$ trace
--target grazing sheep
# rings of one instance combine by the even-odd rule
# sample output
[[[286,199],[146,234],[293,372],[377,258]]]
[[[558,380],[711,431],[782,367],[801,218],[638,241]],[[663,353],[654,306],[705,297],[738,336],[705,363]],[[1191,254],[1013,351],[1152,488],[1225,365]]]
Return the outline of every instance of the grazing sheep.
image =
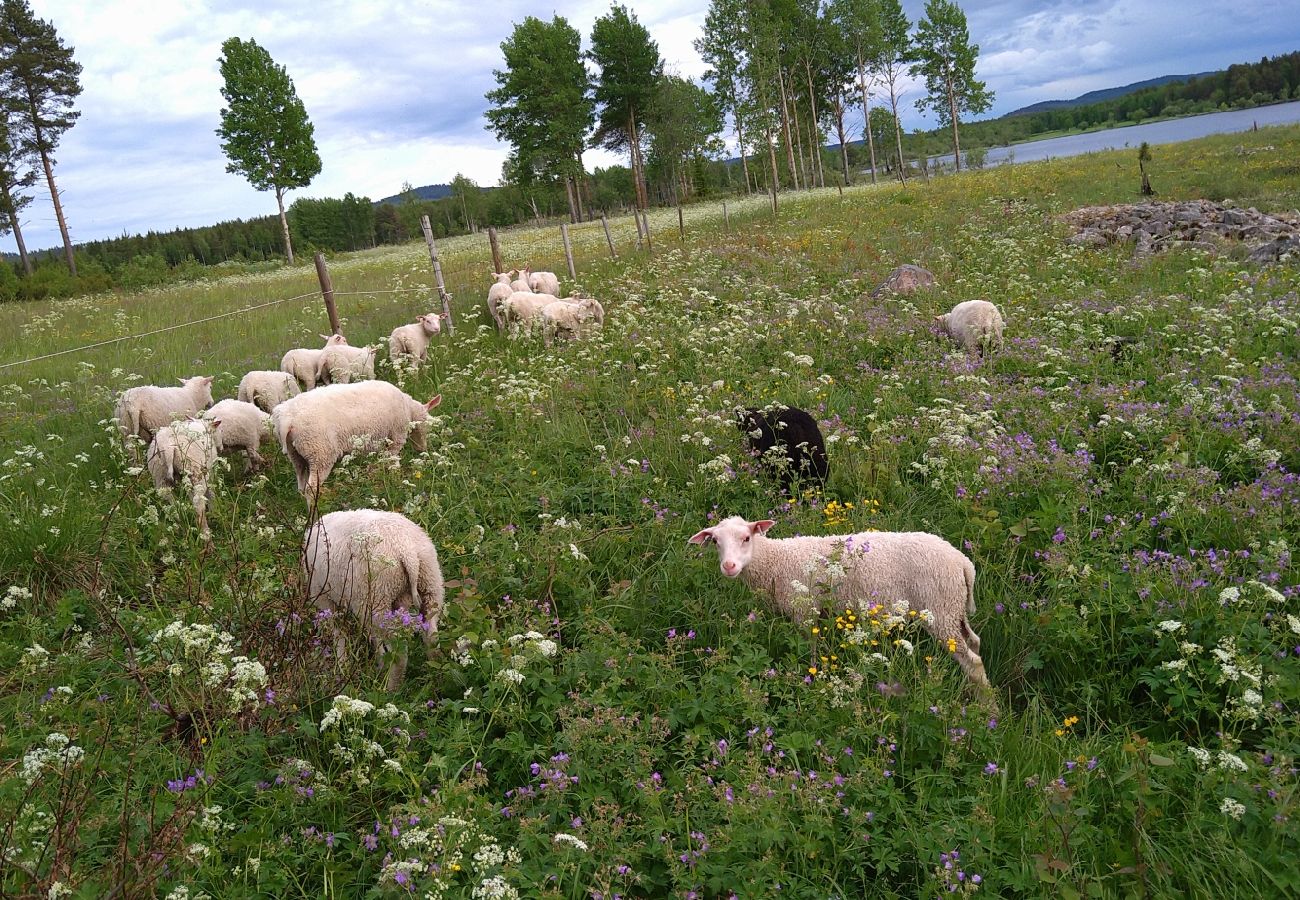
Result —
[[[295,469],[299,491],[309,503],[318,495],[321,486],[339,460],[358,449],[385,449],[396,457],[409,437],[416,449],[425,450],[429,411],[440,403],[440,394],[425,404],[415,400],[390,383],[382,381],[366,381],[355,384],[325,386],[299,395],[277,407],[272,414],[273,428],[281,446]]]
[[[154,436],[147,453],[147,466],[157,490],[172,490],[181,479],[188,479],[191,501],[196,512],[201,535],[206,540],[210,540],[210,531],[206,517],[207,504],[213,499],[210,483],[211,474],[221,448],[218,430],[222,423],[219,419],[200,418],[181,420],[159,428]]]
[[[980,640],[968,621],[975,611],[974,599],[975,567],[965,555],[939,536],[922,532],[866,532],[857,534],[767,539],[773,520],[751,522],[735,515],[693,535],[688,541],[700,545],[712,538],[718,545],[722,573],[731,579],[738,576],[752,589],[769,594],[777,610],[802,625],[810,614],[820,614],[819,598],[798,588],[827,582],[831,563],[845,572],[828,584],[837,604],[863,611],[878,604],[894,612],[910,610],[919,614],[927,630],[951,651],[968,678],[977,685],[990,686],[979,654]]]
[[[362,509],[328,513],[307,531],[302,567],[310,595],[319,609],[338,614],[346,609],[356,616],[377,653],[391,654],[386,635],[404,624],[420,629],[427,650],[433,646],[444,603],[444,583],[435,546],[421,527],[399,513]],[[403,680],[408,658],[404,642],[398,642],[396,653],[390,656],[385,689],[395,691]],[[335,623],[337,657],[342,661],[346,652],[346,641]]]
[[[248,470],[252,470],[262,466],[266,462],[259,452],[260,445],[273,442],[274,436],[271,426],[271,416],[253,404],[244,401],[227,399],[216,403],[202,416],[220,424],[215,430],[221,452],[228,455],[237,450],[243,451]]]
[[[416,318],[413,323],[399,326],[392,331],[389,338],[390,358],[394,361],[402,357],[410,357],[419,362],[423,362],[426,358],[427,350],[433,336],[440,334],[441,322],[439,314],[434,312]]]
[[[256,370],[245,374],[240,382],[237,395],[238,400],[252,403],[269,414],[274,407],[300,392],[298,381],[293,375],[285,371]]]
[[[195,415],[212,404],[212,376],[195,376],[188,379],[181,379],[181,387],[167,387],[144,385],[127,389],[119,397],[115,413],[124,442],[130,451],[133,460],[138,460],[138,447],[135,438],[147,446],[153,439],[157,430],[175,420]]]
[[[558,278],[553,272],[528,270],[527,279],[530,291],[558,296],[560,289],[560,283]]]
[[[319,356],[316,373],[316,384],[347,384],[353,381],[374,379],[375,375],[374,367],[377,348],[368,346],[358,347],[339,345],[325,348]]]
[[[751,454],[758,456],[767,469],[779,479],[784,490],[788,492],[795,477],[805,480],[814,479],[824,484],[828,477],[828,461],[823,437],[815,419],[801,408],[778,406],[764,410],[749,408],[736,410],[737,426],[744,435],[747,448]]]
[[[978,351],[983,355],[990,346],[1002,347],[1004,322],[999,310],[993,303],[983,300],[972,300],[957,304],[950,312],[934,318],[941,331],[954,339],[968,352]]]
[[[521,326],[530,325],[541,315],[543,309],[549,304],[559,302],[559,298],[553,295],[530,292],[513,292],[503,303],[501,307],[504,323],[517,333]]]
[[[493,273],[495,282],[489,289],[486,302],[489,313],[499,330],[503,328],[504,324],[501,316],[500,305],[514,290],[511,282],[513,277],[517,274],[515,270],[503,273]]]
[[[598,327],[603,326],[604,310],[600,303],[593,298],[584,298],[576,302],[563,300],[546,305],[541,312],[544,342],[547,347],[551,346],[556,335],[561,331],[576,337],[581,336],[583,324],[589,321],[595,322]]]
[[[292,349],[285,353],[281,362],[281,370],[294,376],[303,391],[310,391],[316,386],[319,361],[325,349],[348,344],[347,339],[341,334],[321,335],[325,340],[325,346],[321,349],[300,348]]]
[[[532,290],[529,280],[528,270],[526,269],[517,271],[517,276],[510,284],[512,293],[519,292],[530,293]]]

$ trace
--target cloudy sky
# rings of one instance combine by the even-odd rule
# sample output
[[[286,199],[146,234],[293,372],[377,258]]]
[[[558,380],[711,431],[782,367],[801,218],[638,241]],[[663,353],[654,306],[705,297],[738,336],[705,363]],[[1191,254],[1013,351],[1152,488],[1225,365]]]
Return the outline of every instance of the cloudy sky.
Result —
[[[275,212],[274,196],[255,192],[239,175],[227,174],[216,134],[221,103],[217,61],[222,41],[231,35],[257,39],[292,76],[314,124],[324,167],[314,184],[293,196],[340,196],[348,191],[377,198],[397,193],[404,180],[417,185],[447,181],[459,171],[486,185],[496,183],[506,151],[484,127],[484,92],[494,86],[492,70],[502,64],[499,44],[524,16],[562,14],[587,37],[594,19],[608,9],[610,0],[484,0],[474,3],[445,0],[29,0],[38,15],[52,22],[83,66],[80,122],[65,135],[57,154],[57,177],[74,242]],[[1238,4],[1191,0],[965,0],[971,32],[982,51],[978,72],[997,93],[994,115],[1043,99],[1062,98],[1164,74],[1197,72],[1300,49],[1300,21],[1295,0],[1246,0]],[[697,79],[705,68],[691,45],[704,21],[708,0],[626,0],[657,41],[671,70]],[[22,224],[29,249],[55,246],[60,241],[47,191],[41,181]],[[910,108],[919,91],[905,95],[908,128],[925,124]],[[924,0],[904,0],[904,8],[915,22]],[[588,165],[613,161],[602,152],[591,152]],[[12,235],[0,247],[13,250]]]

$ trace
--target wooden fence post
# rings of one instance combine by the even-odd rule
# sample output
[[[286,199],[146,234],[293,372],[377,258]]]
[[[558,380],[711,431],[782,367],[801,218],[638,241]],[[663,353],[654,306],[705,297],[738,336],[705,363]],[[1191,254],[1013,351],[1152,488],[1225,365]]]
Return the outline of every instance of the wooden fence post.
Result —
[[[443,315],[446,320],[447,328],[449,337],[454,335],[454,324],[450,307],[450,297],[446,290],[439,260],[428,215],[421,215],[421,226],[427,245],[434,270],[436,283],[442,305]]]
[[[333,292],[332,282],[327,267],[325,259],[322,253],[318,252],[315,255],[315,265],[328,317],[333,334],[339,334],[341,330]]]
[[[504,271],[500,251],[497,232],[495,227],[489,226],[488,230],[488,234],[495,273],[500,273]]]
[[[729,231],[729,214],[726,200],[722,200],[722,208],[724,219],[724,230]]]
[[[606,215],[602,212],[601,217],[602,223],[612,259],[617,259],[617,253],[615,249]]]
[[[561,228],[562,240],[570,279],[576,281],[576,271],[574,263],[568,228],[568,223],[561,222]]]

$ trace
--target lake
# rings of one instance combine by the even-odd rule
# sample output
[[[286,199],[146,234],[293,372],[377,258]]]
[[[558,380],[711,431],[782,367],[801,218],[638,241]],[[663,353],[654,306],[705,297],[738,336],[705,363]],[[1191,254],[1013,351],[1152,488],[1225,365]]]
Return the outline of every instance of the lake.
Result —
[[[1248,109],[1219,112],[1022,143],[1004,147],[989,147],[985,164],[1034,161],[1128,147],[1137,147],[1143,140],[1153,144],[1175,143],[1216,134],[1249,131],[1254,125],[1263,126],[1300,123],[1300,101]],[[932,163],[952,165],[952,154],[930,158]]]

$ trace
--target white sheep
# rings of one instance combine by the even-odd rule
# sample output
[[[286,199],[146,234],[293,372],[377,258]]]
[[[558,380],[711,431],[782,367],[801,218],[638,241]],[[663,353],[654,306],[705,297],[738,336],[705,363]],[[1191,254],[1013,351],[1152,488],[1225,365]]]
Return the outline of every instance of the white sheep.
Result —
[[[363,509],[329,512],[307,531],[302,566],[310,597],[320,610],[332,613],[331,619],[346,610],[356,617],[377,653],[389,656],[385,689],[395,691],[404,678],[408,654],[403,641],[390,648],[387,637],[403,625],[420,631],[427,649],[432,648],[444,605],[444,583],[436,549],[424,529],[400,513]],[[341,662],[346,652],[346,641],[334,621],[337,657]]]
[[[559,279],[553,272],[545,271],[529,271],[527,277],[530,291],[558,296],[560,289]]]
[[[434,335],[440,334],[441,322],[439,313],[433,312],[416,318],[413,323],[399,326],[392,331],[389,338],[390,358],[394,361],[404,357],[409,357],[421,363],[426,359],[427,349]]]
[[[195,415],[212,404],[212,376],[195,376],[180,380],[181,387],[168,387],[145,385],[129,388],[121,394],[116,405],[115,415],[124,441],[134,460],[138,460],[138,445],[136,439],[147,446],[160,428],[175,420]]]
[[[353,381],[367,380],[375,378],[375,366],[376,348],[371,346],[355,347],[344,345],[325,347],[319,356],[316,372],[316,384],[347,384]]]
[[[799,623],[821,612],[815,587],[828,583],[836,603],[862,611],[878,604],[889,610],[903,607],[918,614],[928,610],[930,615],[921,617],[927,630],[950,650],[970,681],[987,688],[988,680],[979,654],[980,640],[968,621],[975,611],[974,597],[975,567],[965,555],[939,536],[922,532],[867,532],[849,535],[810,536],[774,539],[765,536],[774,523],[770,520],[751,522],[734,515],[693,535],[688,541],[701,545],[712,538],[718,545],[721,572],[730,579],[738,576],[751,588],[769,595],[777,610]],[[830,577],[834,570],[842,569],[844,574]]]
[[[523,292],[527,293],[533,291],[529,282],[529,274],[527,269],[516,271],[517,277],[510,282],[511,292]]]
[[[216,432],[222,454],[230,454],[237,450],[242,451],[250,470],[263,466],[266,462],[259,452],[259,447],[274,440],[270,415],[250,402],[227,399],[218,402],[205,412],[203,417],[219,422]]]
[[[241,401],[252,403],[269,414],[280,403],[301,392],[297,379],[291,374],[285,371],[256,370],[246,373],[240,382],[236,398]]]
[[[503,322],[516,333],[520,327],[532,325],[548,304],[558,302],[559,298],[553,295],[529,292],[513,292],[501,305]]]
[[[281,359],[281,370],[294,376],[303,391],[309,391],[316,386],[319,361],[324,350],[334,346],[347,345],[347,339],[341,333],[331,335],[320,335],[326,341],[323,349],[298,348],[287,351]]]
[[[584,298],[575,302],[562,300],[545,306],[542,311],[542,323],[544,342],[550,348],[557,333],[563,332],[577,337],[581,335],[584,323],[591,321],[596,323],[597,327],[603,326],[604,310],[600,303],[593,298]]]
[[[503,273],[492,273],[495,280],[489,289],[486,302],[488,311],[500,331],[504,325],[501,317],[500,304],[515,290],[512,284],[512,278],[517,274],[515,270]]]
[[[376,450],[385,448],[396,457],[409,437],[418,450],[425,450],[429,412],[442,400],[439,394],[425,404],[415,400],[390,383],[382,381],[366,381],[354,384],[327,386],[303,393],[278,406],[272,414],[273,428],[281,446],[295,469],[299,491],[309,503],[317,496],[321,485],[342,457],[359,449]]]
[[[940,330],[954,339],[968,352],[979,351],[982,355],[988,347],[1002,348],[1004,322],[999,310],[993,303],[983,300],[970,300],[958,304],[948,313],[934,317]]]
[[[154,436],[147,453],[147,466],[158,491],[171,491],[179,481],[187,481],[191,500],[196,513],[201,535],[206,540],[210,540],[210,531],[206,517],[207,504],[213,499],[210,478],[221,448],[220,439],[217,430],[222,424],[218,419],[197,418],[180,420],[159,428]]]

